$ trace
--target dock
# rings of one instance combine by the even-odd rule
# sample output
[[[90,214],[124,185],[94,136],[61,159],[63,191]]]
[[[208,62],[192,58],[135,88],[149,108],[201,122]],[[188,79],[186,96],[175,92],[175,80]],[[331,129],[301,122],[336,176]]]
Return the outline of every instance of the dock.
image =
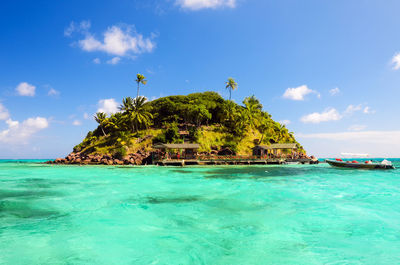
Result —
[[[214,159],[209,159],[205,160],[197,159],[169,159],[157,160],[153,161],[153,165],[164,166],[179,166],[202,165],[276,165],[297,163],[300,164],[318,164],[318,161],[313,160],[309,159],[279,159],[274,159]]]

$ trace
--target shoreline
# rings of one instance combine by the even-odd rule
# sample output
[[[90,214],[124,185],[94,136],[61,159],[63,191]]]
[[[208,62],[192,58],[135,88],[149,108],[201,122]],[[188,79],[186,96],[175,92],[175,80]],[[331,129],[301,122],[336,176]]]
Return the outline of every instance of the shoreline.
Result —
[[[206,160],[198,158],[186,159],[174,159],[154,160],[151,152],[137,152],[139,153],[130,154],[123,158],[116,157],[109,155],[86,155],[79,153],[72,153],[64,158],[57,158],[57,159],[44,162],[45,164],[60,165],[115,165],[119,166],[146,165],[169,166],[187,166],[196,165],[200,166],[219,165],[274,165],[297,164],[317,164],[321,162],[317,159],[305,158],[265,158],[250,156],[246,157],[232,156],[221,157],[221,156],[213,158],[209,156]]]

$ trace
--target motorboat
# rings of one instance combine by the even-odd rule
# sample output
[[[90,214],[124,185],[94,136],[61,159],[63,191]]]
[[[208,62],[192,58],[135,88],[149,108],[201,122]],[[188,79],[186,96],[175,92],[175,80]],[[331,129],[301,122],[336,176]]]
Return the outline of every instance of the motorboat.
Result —
[[[332,166],[337,167],[347,168],[360,169],[395,169],[391,162],[385,159],[381,162],[374,162],[370,160],[364,162],[360,162],[355,160],[351,161],[344,161],[341,159],[336,158],[338,159],[332,160],[326,160],[327,163]]]

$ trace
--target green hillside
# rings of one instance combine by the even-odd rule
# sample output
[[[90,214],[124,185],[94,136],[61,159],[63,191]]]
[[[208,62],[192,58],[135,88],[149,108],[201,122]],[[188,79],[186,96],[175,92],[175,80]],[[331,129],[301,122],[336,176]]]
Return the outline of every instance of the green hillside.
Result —
[[[268,145],[274,143],[297,143],[299,148],[304,151],[296,141],[292,133],[283,125],[273,120],[268,112],[264,111],[258,99],[253,96],[245,98],[240,106],[231,100],[226,100],[217,93],[213,92],[205,92],[186,95],[169,96],[150,101],[144,97],[124,98],[120,107],[120,112],[108,116],[104,113],[97,113],[95,118],[99,125],[94,131],[90,131],[82,142],[74,148],[74,152],[79,152],[85,154],[106,154],[121,157],[140,151],[151,151],[152,145],[156,143],[172,143],[195,142],[200,144],[200,152],[207,152],[228,148],[238,154],[251,154],[251,148],[258,144]]]

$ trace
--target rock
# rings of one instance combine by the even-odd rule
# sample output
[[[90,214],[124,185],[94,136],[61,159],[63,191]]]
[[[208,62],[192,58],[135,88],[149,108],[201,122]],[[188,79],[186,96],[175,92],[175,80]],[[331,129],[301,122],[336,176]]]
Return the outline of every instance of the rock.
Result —
[[[123,165],[124,163],[124,162],[118,159],[114,159],[113,164],[118,165]]]

